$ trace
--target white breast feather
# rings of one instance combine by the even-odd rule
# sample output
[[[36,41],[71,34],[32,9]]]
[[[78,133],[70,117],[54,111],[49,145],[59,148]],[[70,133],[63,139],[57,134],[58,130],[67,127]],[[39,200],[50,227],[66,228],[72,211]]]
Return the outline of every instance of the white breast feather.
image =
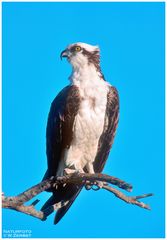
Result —
[[[63,171],[65,167],[73,167],[77,170],[82,172],[84,167],[87,167],[88,172],[93,173],[94,171],[92,167],[92,164],[95,159],[97,153],[98,143],[100,137],[103,131],[105,114],[106,110],[107,100],[107,94],[109,90],[109,84],[101,79],[99,74],[93,65],[90,65],[89,68],[83,65],[83,69],[76,68],[71,78],[72,84],[77,85],[82,99],[81,103],[80,108],[74,122],[73,130],[74,134],[72,143],[69,149],[65,151],[64,156],[62,156],[61,162],[59,166],[58,175],[63,175]]]

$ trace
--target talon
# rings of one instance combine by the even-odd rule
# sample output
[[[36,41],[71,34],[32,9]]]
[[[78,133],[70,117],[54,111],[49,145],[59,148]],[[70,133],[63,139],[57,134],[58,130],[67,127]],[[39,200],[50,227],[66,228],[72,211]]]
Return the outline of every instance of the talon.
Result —
[[[87,190],[91,190],[92,188],[92,186],[90,185],[85,185],[85,189]]]
[[[95,181],[92,187],[92,190],[96,191],[102,188],[106,183],[104,183],[100,181]]]
[[[91,188],[92,190],[97,191],[101,188],[100,187],[96,185],[93,185]]]
[[[97,181],[96,183],[100,190],[105,184],[107,184],[100,181]]]
[[[92,188],[90,181],[86,181],[85,184],[85,189],[87,190],[91,190]]]
[[[107,185],[106,181],[105,183],[100,181],[96,181],[93,183],[92,183],[88,181],[86,181],[85,184],[85,189],[88,190],[92,189],[92,190],[96,191],[100,189],[105,185]]]

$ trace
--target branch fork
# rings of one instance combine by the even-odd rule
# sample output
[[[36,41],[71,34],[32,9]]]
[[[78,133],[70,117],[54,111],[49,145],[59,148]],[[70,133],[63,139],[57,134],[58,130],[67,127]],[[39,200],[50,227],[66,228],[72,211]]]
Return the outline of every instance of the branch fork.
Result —
[[[50,214],[64,206],[69,202],[67,201],[65,202],[61,201],[51,206],[43,211],[39,211],[34,208],[38,204],[39,200],[35,200],[34,202],[27,206],[23,205],[27,202],[39,194],[53,187],[58,187],[58,185],[63,184],[71,183],[75,184],[79,186],[85,186],[87,190],[91,189],[96,190],[103,189],[108,191],[114,194],[118,198],[126,202],[127,203],[132,204],[145,209],[150,210],[150,206],[138,200],[140,199],[152,196],[154,195],[152,193],[131,197],[132,196],[127,196],[117,189],[110,185],[114,185],[131,193],[132,189],[132,185],[122,180],[115,177],[104,174],[98,173],[93,174],[83,173],[73,173],[60,177],[52,177],[37,184],[37,185],[33,186],[22,193],[16,196],[11,197],[7,197],[2,194],[2,207],[4,208],[13,210],[24,213],[28,215],[32,216],[44,221]]]

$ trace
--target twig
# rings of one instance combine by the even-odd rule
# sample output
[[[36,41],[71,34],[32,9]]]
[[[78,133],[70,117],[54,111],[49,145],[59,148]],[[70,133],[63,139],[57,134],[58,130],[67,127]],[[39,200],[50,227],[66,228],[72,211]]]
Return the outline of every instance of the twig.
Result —
[[[151,210],[150,206],[142,202],[140,202],[136,199],[143,198],[145,198],[150,196],[154,196],[153,195],[152,193],[148,194],[144,194],[139,196],[131,197],[125,195],[121,192],[116,189],[113,188],[113,187],[106,185],[105,184],[102,188],[107,190],[113,193],[114,195],[127,203],[133,204],[146,209]]]

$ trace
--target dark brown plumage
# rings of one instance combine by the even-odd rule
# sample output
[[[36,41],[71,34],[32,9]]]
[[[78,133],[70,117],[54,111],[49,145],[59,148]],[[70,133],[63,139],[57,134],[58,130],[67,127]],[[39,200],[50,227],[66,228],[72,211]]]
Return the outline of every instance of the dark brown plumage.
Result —
[[[97,50],[96,50],[92,52],[90,52],[85,49],[82,50],[83,55],[87,56],[89,64],[93,64],[97,70],[97,72],[99,72],[101,76],[102,80],[106,80],[105,79],[100,67],[100,52]]]
[[[119,117],[119,97],[116,88],[112,87],[110,87],[110,90],[107,97],[106,116],[105,115],[104,129],[102,134],[99,140],[98,149],[94,164],[94,168],[95,172],[102,172],[103,169],[111,149],[115,135],[118,123]]]

